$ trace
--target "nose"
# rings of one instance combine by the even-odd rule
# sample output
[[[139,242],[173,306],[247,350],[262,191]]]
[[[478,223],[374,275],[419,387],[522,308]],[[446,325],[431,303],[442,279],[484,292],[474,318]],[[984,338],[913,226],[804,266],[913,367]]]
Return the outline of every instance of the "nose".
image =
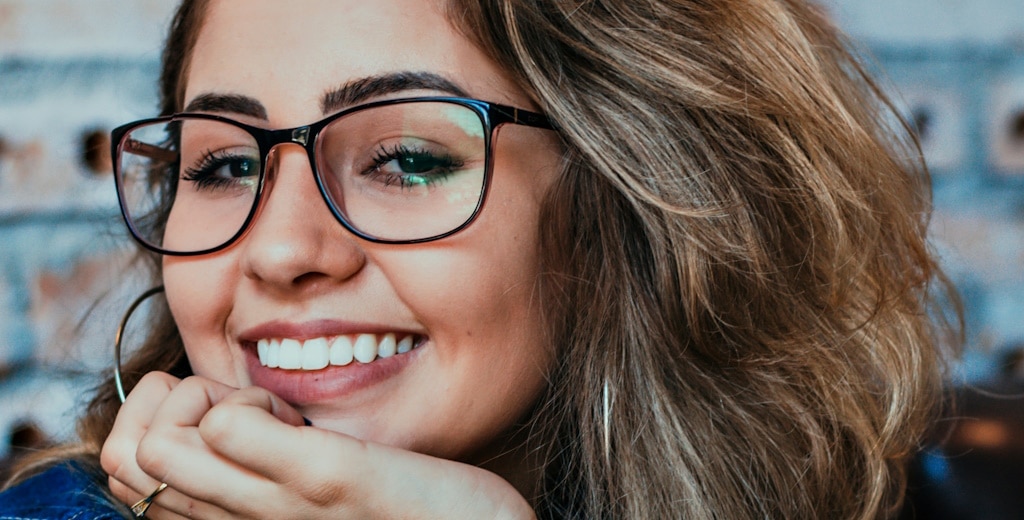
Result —
[[[362,270],[366,260],[365,252],[357,239],[341,226],[330,211],[319,191],[304,148],[294,144],[281,144],[271,150],[266,160],[267,178],[263,196],[254,221],[239,245],[244,248],[242,256],[242,269],[246,277],[264,285],[268,289],[294,294],[297,289],[347,280]]]

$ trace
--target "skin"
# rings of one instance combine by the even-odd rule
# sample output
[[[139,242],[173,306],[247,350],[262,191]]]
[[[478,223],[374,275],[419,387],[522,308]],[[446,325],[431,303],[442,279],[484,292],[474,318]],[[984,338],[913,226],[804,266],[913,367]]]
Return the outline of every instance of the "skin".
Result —
[[[484,210],[470,227],[452,237],[420,245],[377,245],[354,237],[336,221],[318,193],[305,151],[294,145],[279,145],[268,162],[273,181],[254,223],[240,241],[220,252],[198,257],[164,257],[164,279],[167,297],[196,376],[182,381],[161,373],[149,374],[130,394],[101,453],[113,493],[128,505],[151,493],[161,481],[168,484],[146,517],[403,518],[531,518],[527,499],[537,480],[515,449],[515,432],[542,391],[553,356],[542,333],[535,290],[538,273],[536,244],[540,203],[558,173],[559,149],[554,132],[507,124],[496,132],[493,178]],[[234,113],[220,114],[267,128],[295,127],[321,119],[323,93],[355,79],[403,71],[426,72],[443,77],[472,97],[536,110],[527,96],[445,19],[441,5],[430,2],[323,0],[294,3],[246,0],[214,0],[198,40],[187,81],[186,104],[202,95],[242,95],[261,103],[267,119]],[[290,380],[281,396],[254,385],[251,342],[261,334],[313,337],[339,329],[413,332],[427,341],[385,369],[313,398],[300,391],[313,378]],[[420,89],[383,96],[447,95],[451,93]],[[348,377],[325,371],[323,378]],[[317,426],[303,426],[303,415]]]

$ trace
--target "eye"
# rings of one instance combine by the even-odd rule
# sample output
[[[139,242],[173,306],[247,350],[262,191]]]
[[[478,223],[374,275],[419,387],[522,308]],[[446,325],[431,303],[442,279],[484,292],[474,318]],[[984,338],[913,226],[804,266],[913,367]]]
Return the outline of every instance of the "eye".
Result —
[[[409,174],[419,174],[428,173],[440,169],[450,168],[452,161],[446,158],[440,158],[424,153],[414,153],[410,152],[393,159],[388,163],[395,163],[402,173]],[[383,166],[390,166],[390,164],[382,165]],[[380,169],[387,169],[383,167]]]
[[[234,186],[241,183],[252,184],[259,176],[260,162],[255,158],[235,153],[225,152],[206,152],[194,166],[186,168],[182,176],[183,180],[196,183],[197,189],[212,189],[229,186]]]
[[[388,185],[397,184],[403,187],[421,185],[429,185],[443,180],[450,174],[462,166],[462,162],[445,153],[439,153],[420,148],[415,148],[400,144],[389,148],[381,146],[375,154],[371,166],[363,175],[374,177]]]

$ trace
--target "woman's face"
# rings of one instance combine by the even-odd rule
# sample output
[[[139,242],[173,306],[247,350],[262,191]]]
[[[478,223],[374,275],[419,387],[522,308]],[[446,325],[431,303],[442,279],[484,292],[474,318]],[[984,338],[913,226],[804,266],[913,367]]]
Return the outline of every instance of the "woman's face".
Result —
[[[432,455],[471,461],[487,456],[537,399],[553,356],[542,332],[539,300],[536,292],[539,205],[557,173],[559,153],[554,132],[507,124],[496,133],[493,177],[484,210],[470,227],[450,237],[421,245],[380,245],[356,238],[338,223],[319,194],[306,153],[299,145],[280,145],[267,164],[272,179],[254,223],[240,240],[222,252],[196,257],[164,257],[164,278],[167,296],[195,373],[238,387],[260,385],[289,401],[317,426]],[[427,73],[442,77],[475,98],[531,109],[530,100],[481,52],[451,26],[436,2],[333,0],[282,2],[270,0],[213,0],[200,31],[186,80],[185,106],[202,96],[209,111],[265,128],[297,127],[323,118],[323,97],[367,78],[384,78],[404,72]],[[396,355],[309,370],[264,367],[258,356],[259,344],[290,351],[354,342],[356,357],[396,347],[413,349]],[[232,103],[208,103],[223,96],[247,98],[265,108],[266,118],[234,112]],[[452,93],[400,85],[397,92],[369,92],[368,100]]]

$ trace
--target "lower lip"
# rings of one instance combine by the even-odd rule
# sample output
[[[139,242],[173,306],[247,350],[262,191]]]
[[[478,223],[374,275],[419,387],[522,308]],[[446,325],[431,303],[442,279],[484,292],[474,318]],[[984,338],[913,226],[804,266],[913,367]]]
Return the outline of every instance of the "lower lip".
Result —
[[[317,371],[289,370],[265,367],[261,364],[254,348],[246,348],[247,365],[252,384],[270,391],[293,405],[310,405],[349,396],[376,386],[396,376],[420,353],[421,346],[407,353],[385,358],[379,358],[370,363],[364,364],[356,361],[344,366],[329,366]]]

